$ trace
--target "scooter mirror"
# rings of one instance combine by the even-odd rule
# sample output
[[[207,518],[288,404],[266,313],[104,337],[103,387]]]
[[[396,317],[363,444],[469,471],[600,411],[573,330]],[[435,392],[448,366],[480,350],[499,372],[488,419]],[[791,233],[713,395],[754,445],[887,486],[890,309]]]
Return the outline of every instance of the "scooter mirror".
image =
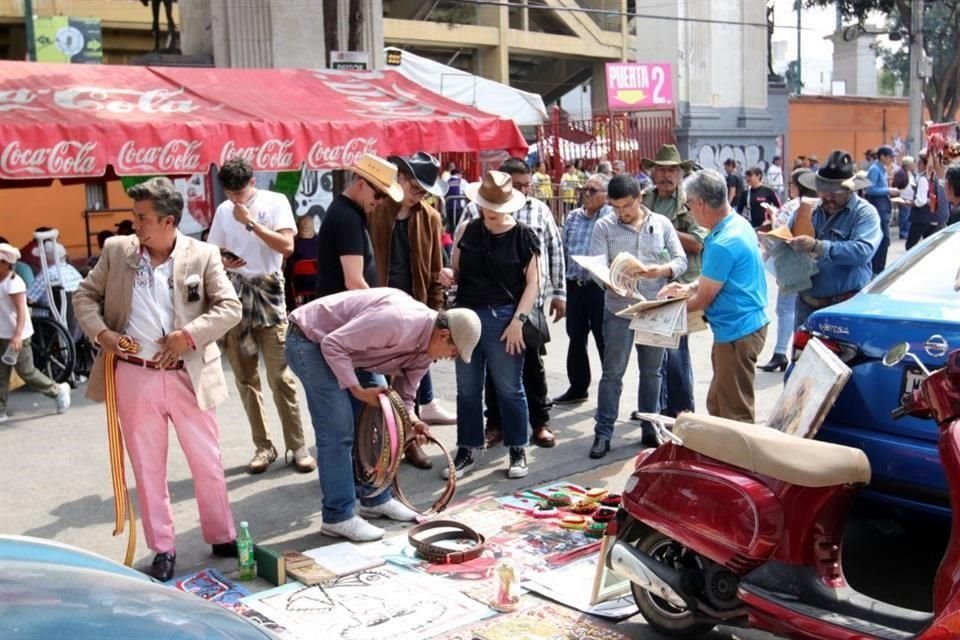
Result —
[[[902,361],[906,357],[909,352],[909,345],[906,341],[895,345],[886,352],[882,360],[884,366],[891,367],[896,365]]]

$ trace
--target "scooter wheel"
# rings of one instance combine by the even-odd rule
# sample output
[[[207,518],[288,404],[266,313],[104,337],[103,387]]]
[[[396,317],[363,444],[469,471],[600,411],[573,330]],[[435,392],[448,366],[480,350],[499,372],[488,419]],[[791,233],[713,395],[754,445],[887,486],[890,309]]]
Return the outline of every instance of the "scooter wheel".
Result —
[[[698,638],[710,632],[716,625],[705,623],[687,608],[675,606],[632,583],[631,586],[635,601],[643,617],[653,629],[664,636],[689,639]],[[658,561],[678,570],[697,568],[686,564],[690,561],[680,556],[689,556],[693,554],[680,554],[685,549],[679,543],[657,531],[653,530],[637,543],[637,550]]]

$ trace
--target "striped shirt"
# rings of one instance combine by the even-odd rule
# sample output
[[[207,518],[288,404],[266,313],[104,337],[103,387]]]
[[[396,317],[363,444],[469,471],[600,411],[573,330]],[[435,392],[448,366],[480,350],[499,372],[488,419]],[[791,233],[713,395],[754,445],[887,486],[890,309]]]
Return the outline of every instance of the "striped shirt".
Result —
[[[572,210],[568,215],[563,225],[562,232],[563,247],[566,258],[566,278],[570,280],[583,281],[590,277],[589,272],[571,259],[575,255],[590,255],[592,234],[597,220],[614,212],[609,206],[605,204],[591,217],[586,216],[583,207]]]
[[[687,267],[687,258],[671,221],[663,215],[647,211],[647,217],[638,228],[621,223],[617,215],[606,216],[596,222],[592,236],[590,255],[605,255],[608,265],[620,252],[625,252],[636,257],[645,264],[670,264],[672,278],[641,279],[639,291],[647,299],[654,299],[661,288],[684,273]],[[605,308],[614,314],[621,311],[634,302],[632,299],[620,296],[608,289],[605,294]]]
[[[532,197],[528,197],[525,206],[513,214],[516,220],[531,228],[536,234],[540,241],[547,259],[540,259],[541,280],[544,284],[541,288],[541,302],[548,295],[555,299],[566,300],[565,268],[564,250],[560,234],[550,209],[544,202]],[[471,220],[480,217],[479,207],[472,202],[467,205],[463,220]]]

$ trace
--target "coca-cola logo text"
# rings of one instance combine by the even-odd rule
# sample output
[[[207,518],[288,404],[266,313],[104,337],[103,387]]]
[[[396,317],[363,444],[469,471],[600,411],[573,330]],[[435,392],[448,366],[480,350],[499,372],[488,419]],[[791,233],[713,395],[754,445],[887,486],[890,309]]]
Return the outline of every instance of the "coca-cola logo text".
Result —
[[[25,174],[29,176],[73,176],[94,175],[96,167],[96,159],[93,154],[97,146],[95,142],[84,142],[68,140],[58,142],[51,147],[31,148],[24,148],[19,141],[12,142],[5,146],[0,154],[0,176],[17,177]]]
[[[355,137],[342,145],[328,146],[322,141],[316,141],[312,146],[308,154],[307,165],[313,168],[343,168],[355,165],[365,153],[375,154],[377,149],[377,137]]]
[[[293,140],[289,139],[282,140],[270,139],[258,146],[246,147],[238,147],[233,140],[228,141],[222,148],[220,156],[220,162],[221,166],[228,160],[238,157],[243,158],[258,170],[279,170],[295,168],[292,150]]]
[[[132,172],[137,171],[148,172],[191,173],[200,171],[200,152],[202,145],[202,141],[188,141],[180,139],[173,139],[162,145],[149,147],[137,147],[136,142],[131,140],[124,143],[119,152],[117,162],[117,168],[125,172]]]
[[[185,92],[182,88],[177,90],[157,89],[144,91],[80,86],[57,91],[54,96],[54,101],[57,106],[67,109],[94,111],[106,110],[115,113],[130,113],[136,111],[149,114],[166,113],[189,113],[201,108],[190,99],[176,99]]]

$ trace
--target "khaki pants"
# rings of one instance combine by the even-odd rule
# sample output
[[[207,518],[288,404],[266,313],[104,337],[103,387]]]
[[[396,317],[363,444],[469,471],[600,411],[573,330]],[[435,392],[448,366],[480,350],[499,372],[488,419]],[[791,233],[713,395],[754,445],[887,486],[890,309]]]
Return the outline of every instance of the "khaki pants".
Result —
[[[259,353],[263,355],[268,383],[281,420],[286,450],[295,451],[304,445],[304,439],[294,378],[286,362],[284,346],[288,324],[284,323],[275,326],[253,328],[252,335],[259,352],[249,356],[242,353],[239,345],[240,331],[237,325],[225,335],[225,352],[232,368],[238,390],[248,418],[254,443],[257,448],[268,448],[273,445],[267,427],[259,369]]]
[[[34,390],[50,398],[56,398],[59,391],[59,385],[35,368],[34,364],[30,338],[22,341],[22,347],[15,365],[6,365],[0,361],[0,413],[5,413],[6,410],[11,373],[14,369],[25,384]],[[4,353],[11,340],[0,339],[0,353]]]
[[[754,386],[756,361],[764,345],[767,329],[766,325],[756,331],[730,343],[714,343],[711,354],[713,376],[707,395],[707,407],[709,415],[750,423],[755,422],[755,393]]]

